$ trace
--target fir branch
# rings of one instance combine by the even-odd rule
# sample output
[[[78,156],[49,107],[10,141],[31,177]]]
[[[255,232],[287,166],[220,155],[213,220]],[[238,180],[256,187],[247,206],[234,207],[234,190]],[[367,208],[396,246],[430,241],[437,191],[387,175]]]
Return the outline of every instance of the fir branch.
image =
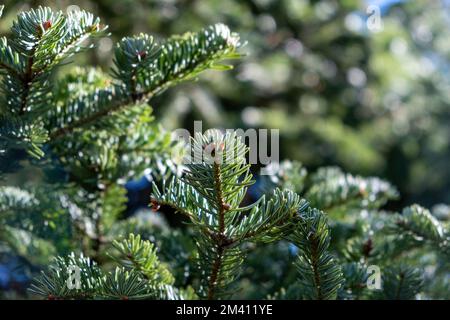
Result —
[[[430,244],[444,254],[450,257],[450,237],[449,233],[443,224],[439,221],[426,209],[417,205],[413,205],[404,209],[401,215],[395,215],[387,228],[389,232],[397,235],[401,237],[410,237],[417,242]]]
[[[89,37],[97,34],[104,30],[99,28],[99,20],[94,18],[91,14],[81,11],[77,13],[71,13],[66,17],[60,12],[54,12],[49,8],[40,8],[19,14],[17,21],[13,25],[12,32],[15,37],[12,42],[12,46],[24,61],[24,70],[21,76],[22,81],[21,96],[19,103],[18,110],[19,115],[23,115],[26,112],[37,111],[41,108],[43,104],[49,101],[48,97],[50,90],[47,81],[51,71],[64,59],[81,49],[80,43]],[[33,105],[28,107],[29,101],[33,100]]]
[[[295,227],[298,220],[298,215],[304,213],[307,209],[309,204],[305,199],[301,199],[296,193],[286,190],[275,189],[267,202],[265,195],[258,204],[258,205],[252,208],[248,215],[243,218],[239,225],[239,229],[240,237],[256,242],[261,242],[266,243],[276,241],[286,237]]]
[[[225,248],[227,244],[227,239],[224,233],[225,231],[225,204],[223,196],[222,183],[222,175],[220,166],[215,161],[213,165],[214,175],[214,185],[217,198],[218,213],[219,227],[217,240],[216,247],[216,255],[211,271],[209,278],[207,297],[210,300],[214,299],[215,295],[216,288],[218,275],[222,266],[222,260]]]
[[[150,36],[144,35],[132,38],[124,38],[118,45],[116,52],[116,66],[113,73],[119,83],[109,88],[91,93],[72,102],[75,106],[68,105],[65,109],[69,114],[59,121],[60,127],[50,133],[50,138],[55,139],[65,135],[80,127],[91,124],[108,115],[134,104],[146,102],[169,87],[179,82],[193,78],[206,69],[214,68],[216,63],[224,59],[238,57],[235,51],[239,46],[239,38],[221,23],[204,29],[196,34],[190,33],[180,36],[171,38],[158,47]],[[61,117],[61,114],[55,114],[54,117]]]
[[[290,239],[300,250],[296,265],[299,271],[299,280],[301,295],[307,299],[335,299],[339,288],[341,287],[343,281],[343,277],[341,269],[329,252],[327,251],[330,243],[329,231],[324,214],[318,210],[311,208],[301,215],[301,221]]]
[[[115,245],[122,253],[129,252],[137,259],[140,270],[128,266],[122,267],[116,267],[113,272],[104,273],[95,262],[83,256],[72,253],[66,257],[57,257],[47,271],[41,273],[40,277],[34,279],[29,291],[34,294],[50,300],[61,299],[119,299],[123,300],[140,299],[181,299],[185,296],[181,291],[167,283],[172,281],[167,272],[162,269],[157,260],[153,249],[136,237],[130,237],[130,242],[116,242]],[[162,278],[154,277],[154,272],[162,272]],[[74,278],[74,272],[79,272],[79,279]],[[145,279],[144,274],[153,275]],[[126,246],[132,244],[131,248]]]
[[[17,66],[21,64],[19,63],[20,57],[14,50],[8,43],[8,40],[5,36],[0,39],[0,74],[5,72],[11,76],[23,81],[22,74],[17,70]]]
[[[29,290],[32,293],[50,300],[61,299],[91,299],[96,296],[101,287],[102,283],[103,274],[96,263],[82,255],[76,255],[72,253],[66,257],[56,257],[47,272],[42,272],[40,277],[34,280]],[[75,286],[78,284],[73,283],[74,287],[69,287],[68,283],[70,279],[79,280],[79,287]],[[79,272],[80,278],[76,279],[72,278],[76,267]]]
[[[105,29],[99,26],[99,20],[92,15],[83,11],[71,13],[66,16],[59,12],[54,12],[49,8],[40,7],[36,10],[32,10],[19,14],[11,29],[12,37],[10,43],[5,37],[0,40],[0,74],[4,75],[1,88],[4,94],[2,98],[2,118],[0,130],[4,132],[0,138],[8,141],[8,146],[16,148],[24,148],[33,156],[37,158],[42,156],[41,145],[47,141],[47,132],[38,132],[29,129],[39,127],[43,129],[43,112],[50,109],[53,105],[52,88],[49,81],[54,69],[65,59],[82,50],[82,42],[88,38],[97,35]],[[20,130],[30,132],[30,137],[23,137]],[[13,127],[9,122],[22,124],[17,127]]]
[[[149,281],[150,284],[154,285],[173,284],[174,279],[167,268],[161,264],[156,254],[156,250],[153,245],[148,241],[141,240],[140,235],[135,236],[134,234],[130,234],[128,238],[120,241],[114,241],[113,244],[114,248],[120,253],[120,260],[118,260],[126,269],[133,269],[141,273],[144,278]]]
[[[227,289],[234,281],[244,258],[239,246],[247,242],[272,242],[284,237],[294,227],[298,217],[297,212],[303,212],[307,206],[306,201],[302,200],[293,192],[276,190],[268,202],[264,198],[246,207],[239,207],[252,180],[245,158],[248,149],[234,133],[223,134],[218,131],[209,131],[206,135],[196,134],[192,142],[189,154],[193,156],[194,162],[187,165],[187,169],[179,182],[172,181],[162,192],[155,190],[152,202],[157,206],[169,204],[178,211],[183,213],[190,219],[190,223],[197,232],[196,239],[201,280],[200,295],[208,299],[214,299],[228,294]]]
[[[399,196],[395,188],[385,181],[374,177],[365,178],[344,173],[338,168],[332,167],[330,168],[320,168],[318,172],[313,175],[310,179],[314,182],[311,188],[306,192],[305,196],[311,203],[312,207],[317,207],[328,213],[334,211],[343,211],[355,208],[361,208],[376,209],[382,206],[389,200],[395,199]]]
[[[116,267],[114,271],[107,274],[102,283],[101,294],[101,299],[118,300],[138,300],[155,297],[153,291],[147,283],[143,281],[142,276],[140,273],[133,270],[127,270],[123,268]]]
[[[379,296],[385,299],[392,300],[406,300],[413,299],[418,292],[423,288],[423,274],[420,270],[405,266],[406,265],[400,265],[387,268],[383,271],[382,276],[383,289]]]

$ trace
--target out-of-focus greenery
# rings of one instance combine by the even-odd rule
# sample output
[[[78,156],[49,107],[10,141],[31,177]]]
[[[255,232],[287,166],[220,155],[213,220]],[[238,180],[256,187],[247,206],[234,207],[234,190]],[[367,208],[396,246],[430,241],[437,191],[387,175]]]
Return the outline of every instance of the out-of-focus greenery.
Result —
[[[297,159],[312,169],[322,165],[338,165],[353,173],[382,176],[400,188],[403,204],[419,202],[425,205],[450,202],[450,173],[448,169],[450,136],[449,120],[450,82],[450,48],[449,37],[450,5],[448,1],[391,1],[396,4],[381,6],[383,30],[379,32],[368,31],[366,10],[369,2],[354,0],[337,1],[331,0],[314,1],[310,0],[186,0],[46,1],[7,1],[4,16],[0,25],[0,30],[3,34],[17,12],[41,4],[64,10],[75,10],[77,6],[99,15],[115,37],[146,32],[161,36],[197,29],[207,24],[223,22],[241,34],[247,45],[243,50],[248,54],[233,72],[211,74],[198,84],[187,84],[180,90],[167,92],[155,103],[157,116],[166,128],[191,127],[194,119],[204,119],[204,127],[242,128],[255,127],[280,129],[281,138],[280,145],[282,158]],[[105,38],[99,41],[98,48],[83,58],[90,62],[107,66],[111,61],[112,41]],[[389,1],[370,1],[380,5]]]

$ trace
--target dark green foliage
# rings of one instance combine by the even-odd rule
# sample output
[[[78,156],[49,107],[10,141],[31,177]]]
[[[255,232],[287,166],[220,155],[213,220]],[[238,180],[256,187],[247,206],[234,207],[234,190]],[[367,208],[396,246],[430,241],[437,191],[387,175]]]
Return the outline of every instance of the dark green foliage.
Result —
[[[413,206],[405,208],[402,213],[394,218],[394,223],[392,227],[392,232],[406,238],[411,238],[417,242],[430,245],[436,249],[442,251],[442,253],[448,256],[450,253],[449,235],[447,230],[444,227],[428,210],[417,205],[413,205]]]
[[[236,57],[235,50],[239,45],[239,38],[223,25],[216,25],[199,32],[171,38],[159,44],[153,43],[153,38],[147,35],[122,39],[116,50],[116,67],[114,71],[116,83],[76,94],[65,98],[62,105],[52,107],[55,98],[50,84],[54,69],[64,60],[83,49],[82,43],[89,37],[96,36],[105,30],[98,19],[89,13],[82,11],[64,15],[60,12],[54,12],[48,8],[40,8],[19,15],[11,30],[13,37],[10,41],[3,37],[0,52],[0,69],[3,74],[3,87],[4,93],[2,102],[1,137],[2,149],[23,147],[36,157],[42,156],[41,146],[48,140],[61,137],[81,126],[85,126],[111,113],[138,102],[144,102],[173,84],[194,77],[208,68],[215,68],[217,62],[225,58]]]
[[[109,260],[102,249],[114,246],[127,256],[131,255],[134,269],[127,264],[110,272],[102,271],[90,293],[82,293],[89,286],[84,284],[80,292],[68,292],[64,286],[67,270],[60,271],[72,264],[88,263],[82,258],[58,258],[55,265],[42,278],[33,293],[61,298],[119,298],[123,296],[143,297],[152,292],[152,297],[181,297],[177,290],[169,286],[174,280],[165,268],[156,265],[156,256],[151,244],[132,237],[125,243],[113,242],[125,229],[115,228],[125,211],[126,196],[123,184],[126,180],[141,176],[146,168],[152,167],[154,179],[166,178],[178,170],[169,155],[178,148],[170,142],[170,135],[153,122],[152,109],[147,105],[148,99],[172,85],[194,77],[208,68],[219,69],[219,60],[238,57],[234,50],[239,46],[239,38],[221,23],[198,32],[155,42],[151,36],[143,34],[120,41],[116,50],[116,65],[111,78],[100,70],[73,68],[55,84],[55,68],[69,57],[83,49],[86,38],[98,35],[106,28],[92,14],[82,11],[65,15],[47,8],[39,8],[19,15],[11,30],[12,40],[2,38],[0,53],[0,70],[2,77],[2,111],[0,129],[1,156],[3,161],[19,161],[13,157],[13,149],[24,149],[34,158],[49,156],[65,171],[63,182],[45,192],[28,193],[17,187],[2,187],[1,198],[2,246],[35,262],[44,262],[56,252],[81,251],[91,256],[100,265]],[[42,168],[44,174],[54,175],[54,165],[46,160],[35,163]],[[31,250],[35,247],[40,261],[33,260]],[[147,285],[135,284],[140,279],[146,279]],[[29,239],[21,246],[20,235]],[[129,252],[123,252],[130,245]]]
[[[1,149],[23,147],[32,155],[38,157],[43,155],[40,149],[42,145],[48,138],[41,115],[47,112],[52,104],[51,83],[51,77],[55,68],[64,60],[83,49],[82,43],[88,38],[100,34],[104,29],[92,14],[82,11],[64,16],[61,12],[54,12],[48,8],[40,8],[19,14],[11,29],[11,40],[2,39],[2,47],[0,51],[0,69],[3,75],[1,110],[2,115],[1,124]]]
[[[220,23],[178,36],[158,37],[145,34],[123,37],[115,47],[112,67],[106,72],[96,67],[61,67],[75,54],[91,47],[94,36],[108,37],[105,26],[92,14],[82,11],[66,14],[42,7],[19,14],[7,36],[0,38],[0,206],[0,258],[14,254],[24,260],[34,278],[28,296],[50,299],[215,299],[235,297],[261,299],[388,299],[447,298],[449,290],[449,219],[444,206],[430,211],[414,204],[400,213],[388,211],[386,204],[400,196],[396,188],[380,178],[349,174],[337,167],[322,167],[310,172],[299,162],[287,161],[264,168],[271,174],[261,180],[263,195],[251,199],[254,177],[246,158],[249,149],[236,134],[211,130],[204,134],[197,134],[187,147],[174,141],[155,118],[166,111],[149,106],[150,100],[175,84],[193,79],[206,69],[227,70],[232,67],[221,64],[221,60],[241,57],[239,36]],[[382,160],[372,147],[346,124],[312,115],[298,128],[287,119],[283,126],[340,145],[334,153],[347,165],[366,168]],[[125,183],[144,177],[145,182],[152,185],[151,196],[145,195],[151,207],[140,210],[132,217],[128,217],[129,194]],[[296,60],[297,75],[305,75],[302,87],[293,89],[305,92],[316,72],[325,78],[328,65],[317,65],[312,71],[304,61],[315,61],[314,54],[308,53],[304,60]],[[290,11],[286,23],[295,25],[309,16],[296,17],[288,1],[285,8],[273,3],[274,14]],[[271,100],[275,90],[278,71],[260,79],[272,84],[265,89]],[[241,90],[224,81],[222,94],[233,91],[242,96],[242,104],[250,104]],[[304,146],[319,165],[328,159],[317,156],[314,143],[306,141]],[[350,64],[345,53],[337,68],[340,74]],[[345,94],[340,89],[333,96],[338,105]],[[381,278],[380,288],[372,288],[373,276]],[[315,102],[321,94],[318,90],[308,97]],[[327,80],[325,91],[329,95],[332,82]],[[325,54],[330,60],[337,53],[333,51]],[[313,47],[315,42],[308,38],[304,42]],[[350,152],[355,159],[341,156]],[[298,98],[293,90],[296,110]],[[188,155],[195,158],[186,164]],[[36,276],[35,269],[45,270]],[[269,44],[260,44],[269,51]]]
[[[244,257],[244,252],[239,248],[246,242],[271,242],[283,238],[293,227],[296,220],[297,210],[304,210],[305,202],[292,192],[275,190],[270,200],[266,201],[265,197],[246,207],[240,207],[247,189],[252,182],[252,176],[249,171],[250,166],[246,162],[245,158],[248,148],[233,134],[224,135],[216,131],[204,135],[197,135],[192,142],[192,148],[188,154],[200,154],[202,162],[198,163],[188,164],[186,174],[178,181],[172,181],[168,187],[161,192],[155,191],[154,205],[172,207],[178,212],[186,216],[196,231],[196,241],[198,252],[198,267],[201,272],[200,276],[201,280],[199,291],[203,296],[209,299],[228,294],[227,287],[235,281]],[[204,158],[204,152],[210,151],[210,158]]]
[[[420,270],[401,265],[386,269],[383,278],[383,286],[382,297],[386,299],[393,300],[404,300],[413,299],[417,293],[421,290],[423,284],[422,273]]]
[[[338,293],[338,298],[343,299],[362,299],[370,297],[370,293],[366,288],[368,278],[369,274],[368,274],[366,266],[362,263],[358,262],[351,262],[342,265],[342,271],[344,280]]]
[[[128,239],[113,242],[113,246],[119,251],[119,258],[122,264],[128,268],[136,270],[151,283],[173,284],[173,280],[172,276],[168,270],[164,266],[159,263],[154,246],[150,242],[141,240],[140,236],[135,236],[131,233]]]
[[[231,33],[227,27],[219,24],[194,34],[189,34],[179,37],[173,37],[160,44],[155,44],[153,38],[147,35],[142,35],[132,38],[124,38],[118,44],[115,55],[115,67],[113,74],[118,82],[101,89],[97,89],[90,93],[80,95],[69,101],[64,108],[56,109],[50,117],[51,125],[59,128],[53,131],[50,136],[55,138],[72,131],[79,126],[85,126],[109,114],[120,110],[128,105],[146,101],[167,88],[184,80],[191,79],[206,69],[215,67],[215,63],[223,59],[236,57],[235,51],[239,44],[239,39],[236,35]],[[182,56],[175,52],[183,52]]]
[[[417,205],[405,208],[402,213],[386,212],[378,209],[389,200],[398,197],[397,192],[391,185],[377,178],[365,178],[346,174],[337,168],[322,168],[310,175],[299,163],[283,162],[278,169],[272,166],[273,174],[266,182],[270,189],[275,186],[289,188],[302,194],[324,212],[314,209],[309,209],[309,215],[304,216],[304,224],[300,223],[291,240],[299,247],[299,255],[300,283],[288,286],[276,297],[288,299],[309,298],[319,298],[319,287],[332,296],[344,299],[368,299],[372,298],[395,299],[412,299],[425,287],[436,287],[440,278],[446,274],[444,270],[448,265],[448,228],[444,222],[440,221],[427,210]],[[381,273],[381,289],[369,289],[367,285],[370,281],[369,266],[377,266]],[[320,277],[319,263],[323,263],[323,269],[328,278],[325,286],[317,286],[317,282]],[[436,263],[438,267],[426,278],[423,271],[429,263]],[[332,229],[327,228],[327,219]],[[416,263],[420,256],[422,263]]]
[[[300,215],[302,221],[291,238],[293,243],[297,245],[300,251],[297,264],[300,279],[299,280],[300,284],[298,288],[302,296],[306,299],[315,299],[320,300],[336,298],[337,292],[343,281],[343,275],[340,267],[328,251],[330,239],[328,226],[324,214],[316,209],[311,209]]]
[[[94,297],[101,284],[102,273],[95,262],[83,255],[77,256],[73,253],[66,257],[57,257],[47,272],[43,272],[40,278],[36,279],[30,290],[34,293],[49,299],[86,298],[90,298]],[[71,280],[75,270],[74,268],[79,268],[80,272],[79,284],[79,288],[70,288],[67,284]]]
[[[120,299],[124,300],[135,299],[179,299],[184,297],[178,289],[172,287],[173,278],[169,271],[160,263],[150,242],[141,240],[139,236],[130,234],[129,238],[119,241],[115,241],[113,245],[119,253],[117,260],[121,266],[117,266],[113,271],[104,273],[95,262],[82,256],[77,256],[73,253],[66,257],[57,257],[47,272],[43,272],[41,276],[34,281],[30,291],[48,299]],[[77,268],[80,273],[79,280],[75,277]],[[72,283],[72,289],[67,283]],[[75,281],[79,281],[78,287]]]

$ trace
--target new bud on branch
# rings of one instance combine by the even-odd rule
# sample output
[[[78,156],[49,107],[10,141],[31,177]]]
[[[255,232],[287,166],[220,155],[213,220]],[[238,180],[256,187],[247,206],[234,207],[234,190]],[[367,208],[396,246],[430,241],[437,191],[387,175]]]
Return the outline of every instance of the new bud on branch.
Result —
[[[52,23],[49,19],[48,21],[43,22],[42,26],[44,30],[45,31],[46,31],[52,27]]]

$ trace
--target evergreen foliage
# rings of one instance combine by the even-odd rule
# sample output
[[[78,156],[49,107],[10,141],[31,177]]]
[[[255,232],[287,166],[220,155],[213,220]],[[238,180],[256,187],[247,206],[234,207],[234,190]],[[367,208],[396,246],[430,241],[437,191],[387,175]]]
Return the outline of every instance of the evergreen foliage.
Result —
[[[303,297],[307,299],[315,299],[319,300],[336,298],[338,289],[339,289],[343,280],[343,275],[340,267],[329,253],[327,252],[330,240],[327,222],[324,214],[316,209],[311,209],[301,216],[302,222],[292,237],[293,243],[297,245],[300,251],[297,263],[298,270],[300,278],[300,284],[299,288]]]
[[[304,221],[293,235],[292,242],[298,247],[299,255],[297,265],[300,271],[300,284],[291,285],[290,290],[283,290],[277,297],[300,298],[304,295],[317,299],[337,294],[337,298],[413,299],[423,288],[424,281],[430,286],[437,286],[437,282],[446,277],[448,265],[449,231],[445,221],[440,221],[427,210],[417,205],[405,208],[401,213],[389,212],[380,209],[387,201],[398,197],[397,191],[389,183],[374,177],[365,178],[348,174],[335,167],[321,168],[310,175],[300,163],[285,161],[280,165],[267,169],[273,173],[266,183],[271,187],[275,186],[296,190],[325,212],[313,209],[304,217]],[[381,271],[381,287],[377,290],[369,290],[368,285],[368,278],[371,274],[369,266],[378,266]],[[425,278],[423,269],[428,265],[423,262],[415,266],[413,262],[418,256],[427,257],[422,260],[434,261],[437,265],[437,269]],[[325,222],[330,219],[331,233]],[[325,279],[322,286],[318,285],[320,279]],[[329,251],[334,252],[336,257],[331,256]]]
[[[149,101],[173,85],[195,78],[206,69],[225,70],[231,68],[220,61],[239,57],[239,36],[220,23],[200,31],[158,40],[146,34],[123,38],[115,47],[114,65],[109,74],[95,68],[64,67],[64,72],[57,72],[74,55],[91,47],[93,38],[105,35],[106,27],[90,13],[82,11],[67,14],[40,7],[19,14],[10,31],[11,37],[2,37],[0,43],[0,180],[0,257],[13,253],[24,259],[24,267],[35,276],[27,295],[50,299],[219,299],[230,297],[284,299],[407,299],[435,297],[447,298],[450,286],[448,279],[450,236],[448,220],[417,205],[407,207],[400,213],[388,211],[384,205],[398,197],[398,190],[380,178],[351,175],[336,167],[323,167],[310,174],[300,162],[286,161],[266,168],[270,174],[262,183],[262,197],[249,201],[249,190],[255,182],[246,158],[249,149],[237,135],[213,130],[195,136],[186,148],[171,141],[171,136],[155,121]],[[152,183],[151,207],[154,212],[128,218],[126,182],[144,176],[147,183]],[[38,189],[27,183],[19,186],[9,181],[10,173],[18,170],[25,163],[43,177]],[[373,266],[380,268],[381,286],[373,289],[371,271]],[[168,226],[162,216],[182,221],[182,227]]]
[[[195,241],[198,249],[198,268],[201,272],[200,277],[202,281],[199,291],[202,296],[212,299],[227,293],[226,288],[235,280],[244,257],[244,253],[240,248],[246,241],[257,242],[271,242],[284,237],[292,229],[298,210],[302,211],[305,206],[305,201],[300,199],[295,193],[276,189],[269,201],[264,197],[254,203],[244,207],[240,207],[248,187],[251,183],[252,176],[249,171],[250,165],[246,164],[245,158],[248,148],[233,134],[223,136],[220,132],[213,132],[207,135],[198,135],[193,142],[192,152],[200,151],[203,156],[204,150],[210,148],[212,158],[208,161],[188,165],[185,174],[180,181],[173,181],[163,193],[156,191],[153,205],[168,205],[188,217],[193,228],[197,230]]]

